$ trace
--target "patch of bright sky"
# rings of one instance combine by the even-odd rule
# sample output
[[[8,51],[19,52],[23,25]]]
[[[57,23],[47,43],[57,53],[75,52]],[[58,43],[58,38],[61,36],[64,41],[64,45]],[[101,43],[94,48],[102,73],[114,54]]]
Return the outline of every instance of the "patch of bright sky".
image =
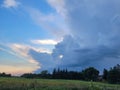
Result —
[[[46,1],[48,0],[29,0],[31,1],[27,0],[22,0],[20,1],[24,3],[22,4],[29,7],[30,6],[31,6],[38,9],[42,12],[46,14],[53,12],[54,12],[54,9],[50,7],[50,6]],[[28,2],[29,2],[29,3],[28,4]]]
[[[34,69],[35,64],[33,64],[27,61],[27,59],[18,57],[6,52],[2,51],[0,51],[0,65],[6,65],[10,66],[8,65],[12,66],[16,66],[17,69],[17,66],[24,67],[22,66],[27,67],[33,67]]]
[[[19,8],[17,9],[19,10],[13,9],[8,9],[1,7],[0,10],[0,26],[1,24],[0,29],[0,39],[16,42],[21,42],[31,39],[38,39],[49,38],[53,38],[53,36],[48,32],[39,26],[35,24],[29,16],[28,13],[27,13],[23,10],[22,10],[23,8]],[[29,0],[19,0],[21,1],[23,5],[27,6],[25,7],[24,8],[26,8],[28,6],[30,6],[38,9],[44,13],[48,13],[52,10],[47,4],[45,1],[46,0],[35,0],[37,1],[31,0],[29,3]]]
[[[27,11],[28,8],[35,8],[41,12],[47,15],[48,14],[51,12],[54,12],[54,10],[50,7],[46,1],[47,0],[15,0],[19,2],[20,2],[21,5],[16,8],[12,7],[8,8],[3,7],[2,5],[4,0],[0,0],[0,43],[7,44],[17,43],[24,44],[32,45],[34,47],[40,48],[44,48],[52,50],[55,47],[52,45],[36,45],[31,43],[31,40],[46,39],[54,39],[54,36],[49,32],[35,23],[32,19]],[[11,51],[9,47],[5,47],[4,45],[0,45],[0,48],[2,48],[8,51],[8,52],[0,50],[0,63],[1,67],[3,63],[5,64],[9,63],[9,65],[22,65],[29,68],[31,65],[31,67],[36,65],[32,63],[31,63],[25,58],[15,56],[9,53]],[[34,68],[37,69],[37,66]]]
[[[0,29],[0,39],[11,41],[16,42],[23,42],[24,40],[28,40],[32,38],[32,39],[41,38],[50,38],[47,36],[50,36],[48,32],[45,31],[47,30],[44,30],[32,22],[33,21],[29,19],[31,18],[27,18],[25,15],[25,17],[17,15],[7,10],[3,11],[5,12],[0,12],[1,17],[0,18],[1,22],[0,20],[0,26],[1,24]]]

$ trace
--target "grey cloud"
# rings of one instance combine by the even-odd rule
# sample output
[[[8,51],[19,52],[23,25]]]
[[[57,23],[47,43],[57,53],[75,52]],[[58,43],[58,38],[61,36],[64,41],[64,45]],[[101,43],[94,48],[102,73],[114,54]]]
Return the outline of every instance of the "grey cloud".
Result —
[[[100,69],[101,68],[105,68],[101,66],[103,65],[98,65],[99,63],[103,63],[105,59],[106,60],[108,57],[111,61],[105,63],[113,62],[113,64],[117,64],[119,62],[119,58],[118,60],[120,53],[120,51],[116,48],[118,47],[113,47],[99,46],[92,48],[82,48],[76,44],[78,43],[76,42],[74,43],[75,40],[73,40],[72,44],[68,42],[70,41],[71,43],[71,38],[66,38],[68,39],[64,41],[57,45],[53,53],[54,57],[55,55],[57,56],[61,54],[63,55],[63,57],[61,61],[58,65],[60,66],[58,67],[63,67],[67,68],[71,67],[75,68],[80,67],[94,66]],[[118,59],[117,62],[114,62],[115,59]],[[69,48],[70,49],[65,50],[67,49],[65,48]],[[112,60],[110,59],[111,57],[112,59]],[[65,44],[63,43],[67,43],[66,44]],[[66,45],[68,46],[67,47],[66,46]],[[67,44],[68,44],[70,45],[68,45]]]
[[[53,70],[53,69],[55,66],[56,65],[54,61],[53,60],[51,55],[47,53],[44,53],[38,52],[32,49],[30,49],[28,54],[38,62],[40,63],[41,69],[36,71],[36,72],[40,72],[38,71],[42,70],[40,71],[45,70]]]
[[[102,0],[98,1],[94,0],[75,0],[65,0],[66,5],[67,17],[68,24],[70,27],[71,32],[73,37],[74,37],[74,41],[78,41],[77,42],[81,47],[77,47],[73,46],[73,47],[78,49],[77,52],[74,52],[68,51],[67,55],[64,56],[63,61],[70,61],[68,65],[69,65],[71,61],[71,65],[77,66],[95,66],[99,68],[101,67],[104,68],[104,66],[100,65],[99,67],[99,64],[104,62],[107,63],[113,63],[110,65],[113,65],[117,63],[120,63],[119,59],[120,51],[119,46],[120,48],[120,34],[119,36],[120,30],[119,32],[120,26],[119,28],[120,20],[119,18],[120,14],[120,10],[119,12],[120,6],[120,1],[118,0]],[[68,44],[69,40],[67,40],[66,44]],[[85,53],[84,51],[85,48]],[[68,58],[69,56],[69,60]],[[108,59],[109,57],[109,61]],[[64,62],[63,64],[65,64]],[[71,48],[70,49],[71,51]]]
[[[73,69],[73,68],[77,70],[78,69],[90,66],[94,66],[99,69],[101,70],[104,68],[108,68],[116,64],[120,64],[120,34],[119,36],[120,30],[120,1],[118,0],[92,0],[65,0],[64,3],[66,4],[65,7],[67,13],[65,17],[68,25],[70,27],[70,31],[72,36],[68,36],[64,37],[63,41],[57,44],[51,55],[38,53],[32,53],[33,51],[31,53],[32,56],[33,54],[33,57],[39,60],[39,61],[47,66],[48,65],[56,67],[67,68]],[[59,56],[63,54],[63,58],[60,59]],[[36,58],[35,56],[36,54]]]
[[[119,22],[119,17],[120,13],[119,8],[120,10],[120,1],[118,0],[102,0],[98,1],[94,0],[76,0],[65,0],[67,12],[67,19],[68,23],[71,28],[71,32],[73,35],[74,36],[79,39],[79,41],[85,45],[89,46],[93,46],[97,44],[99,44],[100,35],[104,36],[105,38],[103,39],[108,39],[115,36],[119,34],[116,34],[119,32],[116,26]],[[103,43],[101,44],[107,43],[102,40],[100,44]],[[117,17],[115,16],[117,15]],[[116,17],[116,20],[115,18]],[[114,30],[115,29],[117,30]],[[113,35],[114,33],[114,36]]]

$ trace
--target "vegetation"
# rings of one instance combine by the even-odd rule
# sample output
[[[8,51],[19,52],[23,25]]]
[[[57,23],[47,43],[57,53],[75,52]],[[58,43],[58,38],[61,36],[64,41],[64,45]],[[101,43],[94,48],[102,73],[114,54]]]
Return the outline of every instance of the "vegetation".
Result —
[[[120,85],[107,84],[103,83],[95,82],[89,82],[77,80],[65,80],[49,79],[34,79],[18,78],[0,78],[0,90],[120,90]]]
[[[11,77],[11,74],[1,73],[0,72],[0,77]]]
[[[120,84],[120,65],[119,64],[110,69],[110,71],[108,73],[107,78],[108,82],[116,84],[114,83],[119,84]]]
[[[88,80],[88,81],[92,80],[93,81],[97,81],[99,75],[99,71],[96,69],[92,67],[90,67],[82,71],[84,78],[84,80]]]
[[[119,64],[108,70],[105,69],[104,68],[102,77],[100,76],[99,75],[99,71],[93,67],[90,67],[85,69],[80,72],[74,71],[68,71],[67,69],[63,70],[58,69],[56,70],[55,68],[51,74],[46,70],[41,72],[42,73],[37,74],[27,73],[29,74],[24,74],[20,77],[16,78],[12,77],[11,76],[10,74],[0,73],[0,90],[120,90],[120,66]],[[108,84],[105,82],[111,83],[113,84]],[[100,82],[102,83],[99,83]]]
[[[78,80],[93,81],[104,81],[110,83],[116,84],[120,84],[120,66],[119,64],[115,66],[109,70],[105,69],[104,69],[102,77],[100,76],[99,75],[99,71],[93,67],[90,67],[85,69],[80,72],[74,71],[69,71],[66,69],[64,70],[60,70],[59,67],[56,71],[56,69],[54,69],[52,74],[48,73],[48,71],[44,70],[46,71],[43,71],[39,74],[34,74],[30,73],[26,74],[24,74],[20,77],[31,78],[37,78],[52,79],[61,79],[74,80]]]
[[[103,79],[106,80],[107,80],[108,74],[108,70],[106,69],[104,69],[103,74]]]

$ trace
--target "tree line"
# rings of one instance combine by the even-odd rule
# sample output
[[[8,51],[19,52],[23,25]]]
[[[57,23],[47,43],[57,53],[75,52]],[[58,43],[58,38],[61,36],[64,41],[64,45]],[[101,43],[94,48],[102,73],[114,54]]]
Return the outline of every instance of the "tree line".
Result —
[[[104,69],[103,74],[103,79],[109,82],[109,83],[113,83],[120,84],[120,65],[118,63],[117,65],[111,68],[109,69],[111,70]]]
[[[21,77],[26,78],[35,78],[50,79],[63,79],[74,80],[78,80],[93,81],[101,81],[110,83],[119,84],[120,84],[120,65],[118,64],[115,66],[110,68],[109,70],[105,69],[103,71],[103,75],[99,75],[99,71],[95,68],[93,67],[89,67],[79,72],[77,71],[68,71],[67,69],[63,69],[57,68],[59,69],[54,69],[52,73],[50,73],[46,70],[40,72],[42,73],[35,74],[37,73],[26,73],[22,75],[21,76]],[[1,73],[0,72],[0,77],[12,77],[11,74]]]
[[[7,74],[3,72],[4,73],[0,73],[0,77],[11,77],[11,74]]]
[[[117,65],[111,68],[109,69],[111,70],[104,69],[103,71],[103,75],[99,75],[99,71],[95,68],[93,67],[89,67],[85,69],[80,72],[76,71],[68,71],[67,69],[63,69],[61,70],[60,68],[56,69],[55,68],[51,74],[47,72],[49,71],[45,70],[38,74],[27,73],[22,75],[21,77],[28,78],[37,78],[52,79],[63,79],[74,80],[78,80],[93,81],[103,81],[116,84],[120,84],[120,66],[118,63]]]

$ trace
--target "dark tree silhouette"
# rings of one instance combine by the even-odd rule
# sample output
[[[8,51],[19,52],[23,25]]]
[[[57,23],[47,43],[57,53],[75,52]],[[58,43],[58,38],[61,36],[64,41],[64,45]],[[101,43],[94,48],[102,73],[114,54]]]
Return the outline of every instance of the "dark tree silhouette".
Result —
[[[108,82],[111,83],[119,83],[120,85],[120,65],[118,63],[117,65],[110,69],[110,71],[108,73]]]
[[[100,81],[99,79],[100,77],[102,82],[103,79],[109,82],[110,83],[120,83],[120,66],[119,64],[115,66],[109,70],[105,69],[103,71],[103,75],[101,76],[99,76],[99,71],[93,67],[90,67],[85,69],[80,72],[74,71],[69,71],[66,69],[61,70],[60,68],[56,69],[55,68],[51,74],[50,73],[49,74],[47,70],[45,70],[38,74],[26,73],[28,74],[24,74],[20,77],[31,78],[36,78],[51,79],[63,79],[78,80],[83,80],[92,81],[90,80],[95,81]],[[1,74],[0,75],[0,76],[4,76],[7,74],[3,73]]]
[[[39,75],[40,78],[51,78],[51,74],[49,74],[47,70],[43,70],[45,71],[41,71],[41,73]]]
[[[4,73],[0,73],[0,77],[11,77],[11,74],[7,74],[3,72]]]
[[[83,72],[84,79],[90,81],[90,80],[97,81],[99,75],[99,71],[93,67],[88,67],[90,68],[87,68],[81,72]]]
[[[109,70],[105,69],[103,71],[103,79],[106,80],[107,80],[108,75],[108,71]]]

